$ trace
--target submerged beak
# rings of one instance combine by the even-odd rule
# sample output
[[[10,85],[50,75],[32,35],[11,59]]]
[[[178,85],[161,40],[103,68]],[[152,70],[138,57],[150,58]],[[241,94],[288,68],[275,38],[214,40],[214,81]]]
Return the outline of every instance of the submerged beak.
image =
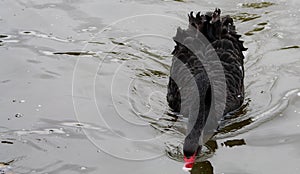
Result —
[[[182,169],[187,172],[192,170],[194,164],[196,159],[196,156],[197,152],[196,152],[189,158],[188,159],[185,155],[184,158],[184,163],[185,161],[183,168]]]

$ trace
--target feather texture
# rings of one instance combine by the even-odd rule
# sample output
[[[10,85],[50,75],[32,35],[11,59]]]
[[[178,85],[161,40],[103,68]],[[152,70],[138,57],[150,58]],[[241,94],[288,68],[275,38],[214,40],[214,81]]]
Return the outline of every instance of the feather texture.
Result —
[[[240,39],[241,35],[237,34],[233,19],[229,16],[220,17],[221,10],[217,9],[213,12],[209,12],[201,15],[199,11],[194,17],[193,11],[188,15],[189,19],[189,27],[185,30],[178,28],[174,40],[176,45],[172,53],[173,56],[168,87],[167,100],[171,109],[187,117],[191,117],[192,113],[197,113],[196,118],[192,121],[196,123],[188,126],[189,130],[184,143],[184,154],[186,157],[191,156],[198,150],[198,142],[206,122],[207,118],[212,110],[219,106],[213,101],[217,99],[212,91],[216,91],[215,93],[223,94],[224,98],[224,110],[220,113],[216,112],[212,114],[219,114],[223,115],[237,109],[242,105],[244,98],[244,56],[242,52],[247,50]],[[223,84],[216,79],[223,74],[225,79]],[[215,54],[218,58],[217,60],[212,58]],[[217,68],[219,63],[222,68]],[[193,123],[189,119],[189,124]],[[196,112],[190,112],[196,110]]]

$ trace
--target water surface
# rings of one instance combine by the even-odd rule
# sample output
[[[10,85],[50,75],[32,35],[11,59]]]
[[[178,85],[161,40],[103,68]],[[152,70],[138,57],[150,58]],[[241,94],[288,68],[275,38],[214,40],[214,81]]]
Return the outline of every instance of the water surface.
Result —
[[[142,1],[127,0],[77,1],[11,1],[5,0],[0,2],[0,47],[1,53],[0,88],[2,92],[0,100],[0,172],[13,173],[172,173],[183,173],[181,148],[185,130],[185,119],[169,112],[165,98],[172,52],[174,45],[172,39],[178,26],[187,28],[187,12],[192,11],[207,11],[219,6],[225,14],[232,15],[247,47],[245,63],[246,77],[245,81],[246,97],[245,106],[238,115],[224,121],[219,132],[204,148],[204,154],[191,173],[239,174],[276,173],[299,173],[300,117],[300,67],[299,2],[295,0],[263,2],[253,1],[226,0],[221,2],[207,1],[164,1],[160,0]]]

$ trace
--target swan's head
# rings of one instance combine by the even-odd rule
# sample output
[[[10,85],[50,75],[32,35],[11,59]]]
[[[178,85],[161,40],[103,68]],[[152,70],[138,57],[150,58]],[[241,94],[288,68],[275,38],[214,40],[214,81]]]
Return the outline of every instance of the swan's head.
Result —
[[[195,162],[196,157],[196,153],[195,152],[192,156],[188,157],[184,156],[184,163],[185,161],[183,168],[184,171],[191,171]]]
[[[194,163],[195,163],[198,152],[202,151],[201,150],[201,146],[198,141],[200,137],[200,135],[189,134],[185,139],[184,142],[183,149],[184,159],[184,163],[183,170],[188,171],[190,171],[193,167]],[[192,138],[193,135],[198,137],[194,137]]]

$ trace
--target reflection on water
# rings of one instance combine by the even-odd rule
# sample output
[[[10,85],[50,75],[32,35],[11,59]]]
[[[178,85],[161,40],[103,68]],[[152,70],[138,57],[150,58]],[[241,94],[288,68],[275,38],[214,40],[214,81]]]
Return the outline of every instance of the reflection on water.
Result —
[[[283,50],[290,49],[300,48],[298,45],[294,45],[296,46],[289,46],[281,48],[279,49]]]
[[[222,145],[224,145],[228,147],[232,147],[237,146],[246,145],[245,140],[243,139],[236,139],[234,140],[229,140],[225,141]]]
[[[195,164],[191,172],[189,173],[194,174],[214,174],[214,170],[213,167],[209,161],[205,161],[196,163]]]

